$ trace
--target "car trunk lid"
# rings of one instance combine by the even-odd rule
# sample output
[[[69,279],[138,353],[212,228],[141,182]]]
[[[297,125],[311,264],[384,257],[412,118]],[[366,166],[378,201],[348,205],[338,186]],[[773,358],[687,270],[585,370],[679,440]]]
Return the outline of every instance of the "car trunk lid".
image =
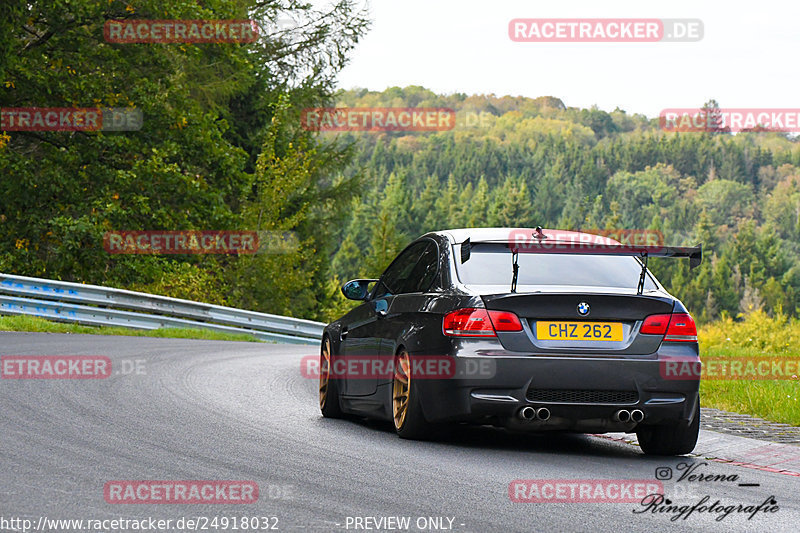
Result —
[[[606,294],[587,292],[560,291],[556,292],[495,294],[481,296],[487,309],[514,312],[523,324],[523,332],[498,332],[498,338],[507,350],[541,353],[612,355],[646,355],[656,352],[663,337],[658,335],[644,335],[639,332],[643,321],[648,315],[673,313],[674,299],[660,295]]]

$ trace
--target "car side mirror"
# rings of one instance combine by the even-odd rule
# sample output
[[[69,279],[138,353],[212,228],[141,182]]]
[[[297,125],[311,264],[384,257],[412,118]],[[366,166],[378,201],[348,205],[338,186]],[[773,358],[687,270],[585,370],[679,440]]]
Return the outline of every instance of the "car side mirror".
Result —
[[[349,299],[360,301],[366,300],[369,293],[369,284],[378,281],[374,279],[357,279],[346,282],[341,289],[344,296]]]

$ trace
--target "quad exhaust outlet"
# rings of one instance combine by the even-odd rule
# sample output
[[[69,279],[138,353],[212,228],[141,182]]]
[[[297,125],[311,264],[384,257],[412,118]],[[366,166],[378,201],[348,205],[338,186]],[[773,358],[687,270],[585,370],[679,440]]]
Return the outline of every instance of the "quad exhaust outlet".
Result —
[[[529,406],[521,407],[517,412],[518,418],[524,421],[531,421],[538,420],[543,422],[549,420],[551,416],[550,410],[545,407],[536,408]],[[640,423],[645,419],[645,413],[639,409],[635,409],[631,411],[625,409],[621,409],[613,413],[612,420],[616,422],[629,423],[627,422]]]

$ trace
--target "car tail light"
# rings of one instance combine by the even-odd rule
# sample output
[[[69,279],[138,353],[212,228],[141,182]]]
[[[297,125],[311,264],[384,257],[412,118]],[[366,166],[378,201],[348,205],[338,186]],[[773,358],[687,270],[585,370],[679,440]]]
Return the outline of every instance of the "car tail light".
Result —
[[[641,334],[662,335],[666,334],[672,314],[660,314],[658,315],[651,315],[645,318],[644,322],[641,328]]]
[[[664,341],[681,342],[697,342],[697,332],[695,322],[689,314],[685,313],[674,313],[671,318]]]
[[[485,309],[464,308],[449,313],[444,317],[443,326],[444,335],[453,336],[484,337],[491,337],[496,335],[488,314]]]
[[[664,341],[675,342],[697,342],[697,334],[695,322],[689,314],[685,313],[676,313],[674,314],[667,314],[651,315],[645,318],[640,331],[642,334],[657,335],[664,335]]]
[[[443,322],[443,331],[446,336],[481,337],[496,337],[496,331],[507,332],[522,331],[522,326],[520,320],[514,313],[503,311],[489,311],[485,309],[471,308],[466,308],[453,311],[445,315]]]
[[[488,311],[492,324],[494,327],[495,331],[502,332],[515,332],[522,331],[522,325],[517,315],[512,312],[492,310]]]

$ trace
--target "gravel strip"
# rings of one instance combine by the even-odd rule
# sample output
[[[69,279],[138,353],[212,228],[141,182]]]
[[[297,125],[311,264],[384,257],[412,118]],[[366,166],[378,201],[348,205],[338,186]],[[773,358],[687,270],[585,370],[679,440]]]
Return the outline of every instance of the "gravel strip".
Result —
[[[788,444],[800,444],[800,427],[768,421],[757,417],[709,408],[701,408],[701,428],[708,430],[777,443]]]

